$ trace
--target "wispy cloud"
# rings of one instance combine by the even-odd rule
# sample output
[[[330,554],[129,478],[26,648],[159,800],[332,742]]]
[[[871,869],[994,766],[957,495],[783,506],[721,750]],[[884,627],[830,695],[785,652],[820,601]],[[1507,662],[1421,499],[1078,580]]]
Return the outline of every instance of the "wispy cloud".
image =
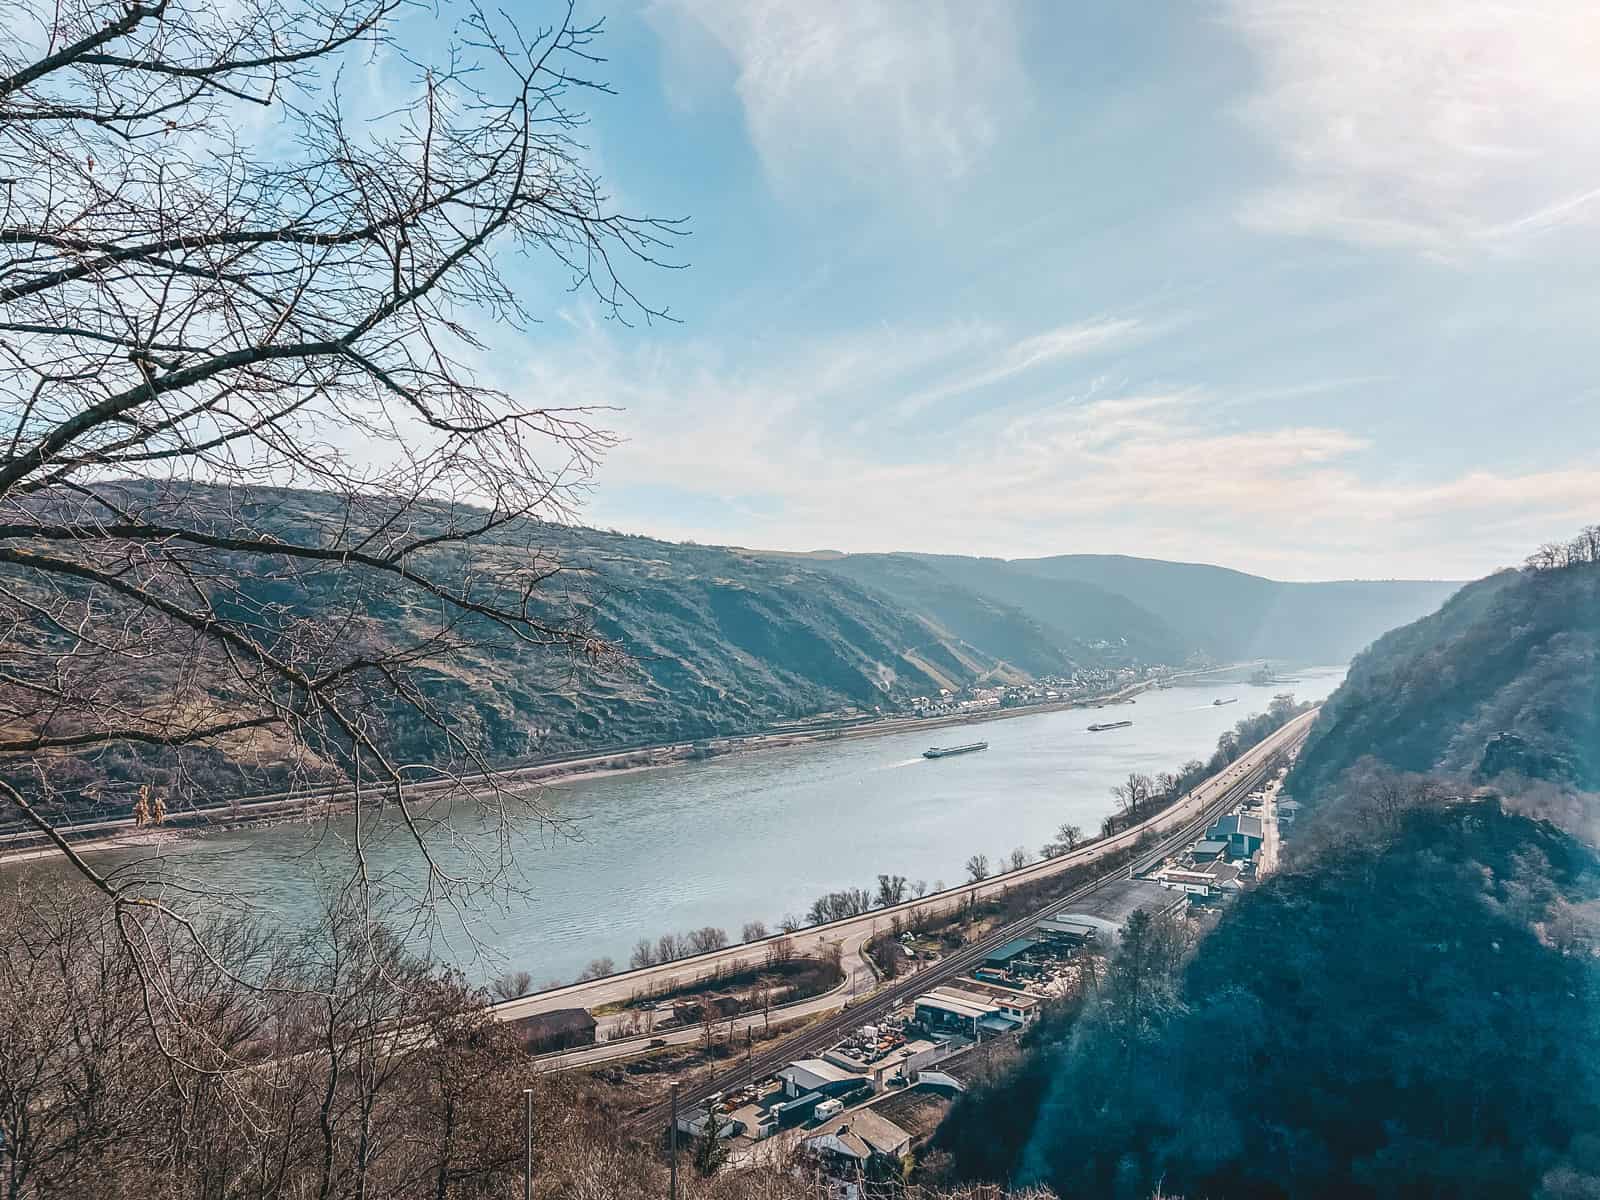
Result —
[[[1143,330],[1140,322],[1130,318],[1102,318],[1062,326],[1014,341],[978,365],[957,373],[935,385],[908,396],[895,407],[901,417],[911,416],[938,401],[987,388],[1028,372],[1071,359],[1126,346],[1137,340]]]
[[[594,352],[579,363],[533,365],[530,383],[559,394],[601,396],[628,409],[619,419],[629,438],[602,470],[593,519],[666,536],[790,548],[917,549],[1021,555],[1073,551],[1126,552],[1209,560],[1286,577],[1470,575],[1516,559],[1530,546],[1600,512],[1600,468],[1578,461],[1525,472],[1480,470],[1422,478],[1395,469],[1366,436],[1287,411],[1274,423],[1235,424],[1230,397],[1199,387],[1126,391],[1098,376],[1072,388],[1026,389],[1026,371],[1014,375],[1012,402],[964,417],[954,446],[948,430],[915,437],[896,432],[895,396],[947,361],[944,330],[886,329],[800,345],[757,366],[733,365],[688,345],[663,353]],[[996,365],[1030,362],[1025,338],[996,343],[991,330],[965,328],[971,354],[985,347]],[[877,369],[852,379],[853,367],[869,363]]]
[[[1349,0],[1336,4],[1312,4],[1297,0],[1231,0],[1231,17],[1261,61],[1262,85],[1245,109],[1247,118],[1274,143],[1288,172],[1285,181],[1251,197],[1242,211],[1247,224],[1263,229],[1405,248],[1452,259],[1470,250],[1517,248],[1536,235],[1600,220],[1600,71],[1600,22],[1591,6],[1566,0],[1535,0],[1510,6],[1498,0]]]
[[[866,181],[891,177],[903,188],[907,176],[946,178],[966,175],[996,140],[1005,114],[1024,102],[1023,74],[1010,3],[976,5],[949,0],[658,0],[651,12],[657,23],[687,22],[700,36],[694,39],[667,37],[668,50],[683,57],[686,44],[714,43],[732,62],[750,136],[779,189],[799,188],[795,200],[810,200],[825,180],[844,170]],[[699,70],[692,60],[668,64],[679,73]]]

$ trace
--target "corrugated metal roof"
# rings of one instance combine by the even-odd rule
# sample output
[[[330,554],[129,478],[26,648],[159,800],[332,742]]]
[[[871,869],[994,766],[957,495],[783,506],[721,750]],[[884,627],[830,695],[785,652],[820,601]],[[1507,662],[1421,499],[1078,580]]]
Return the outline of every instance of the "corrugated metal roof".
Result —
[[[1033,938],[1021,937],[1008,942],[989,955],[987,961],[1005,961],[1020,956],[1038,944]]]

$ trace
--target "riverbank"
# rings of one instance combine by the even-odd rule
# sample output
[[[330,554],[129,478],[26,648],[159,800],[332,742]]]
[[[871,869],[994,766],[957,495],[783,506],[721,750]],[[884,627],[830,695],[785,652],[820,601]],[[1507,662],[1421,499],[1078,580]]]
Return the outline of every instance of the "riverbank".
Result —
[[[772,751],[825,743],[887,737],[919,730],[930,730],[1132,702],[1136,696],[1156,686],[1157,680],[1144,680],[1100,696],[922,718],[891,716],[851,723],[677,742],[542,761],[507,768],[482,781],[482,787],[557,786],[621,777],[709,760],[735,760]],[[171,844],[216,833],[321,819],[348,813],[355,803],[346,789],[275,794],[173,813],[159,830],[134,825],[132,817],[94,822],[62,830],[77,854],[93,854]],[[61,852],[40,835],[9,834],[0,840],[0,865],[54,858]],[[1193,680],[1242,668],[1242,663],[1170,674],[1168,680]],[[425,784],[413,788],[413,796],[423,799],[459,785]]]

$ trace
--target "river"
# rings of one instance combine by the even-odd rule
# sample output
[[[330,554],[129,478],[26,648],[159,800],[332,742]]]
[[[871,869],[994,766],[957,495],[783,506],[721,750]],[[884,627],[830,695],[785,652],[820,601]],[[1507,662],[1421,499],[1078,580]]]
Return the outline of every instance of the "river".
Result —
[[[993,862],[1019,845],[1034,854],[1064,821],[1093,834],[1113,807],[1109,788],[1133,771],[1160,772],[1211,754],[1220,733],[1264,707],[1277,689],[1311,700],[1324,699],[1343,678],[1343,667],[1293,671],[1297,684],[1274,688],[1215,682],[1143,692],[1134,705],[1049,712],[883,736],[818,743],[649,771],[587,778],[547,787],[541,801],[561,820],[565,833],[533,820],[513,828],[504,848],[519,888],[470,912],[471,938],[449,920],[428,935],[434,951],[480,982],[511,968],[531,971],[536,984],[571,979],[590,960],[611,956],[621,967],[638,939],[714,924],[736,939],[745,920],[760,919],[774,926],[785,913],[803,914],[818,894],[851,886],[874,888],[877,872],[891,872],[935,886],[962,881],[968,855],[985,852]],[[216,832],[170,843],[161,853],[179,877],[225,886],[276,919],[306,921],[316,909],[319,873],[349,861],[342,844],[352,819],[341,816],[322,826],[287,824]],[[416,850],[394,837],[368,849],[374,875],[415,869]],[[921,750],[979,740],[990,743],[986,752],[928,761]],[[1131,728],[1090,734],[1089,722],[1134,720]],[[445,867],[467,869],[465,854],[446,849],[440,858]],[[119,851],[95,857],[101,867],[128,858]],[[1232,696],[1238,703],[1214,707],[1212,699]]]

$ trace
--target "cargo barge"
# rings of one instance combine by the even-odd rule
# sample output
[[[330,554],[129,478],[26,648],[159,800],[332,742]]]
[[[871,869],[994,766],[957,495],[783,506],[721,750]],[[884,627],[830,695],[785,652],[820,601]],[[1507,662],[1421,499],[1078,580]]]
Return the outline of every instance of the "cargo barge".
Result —
[[[933,759],[981,751],[988,748],[988,742],[977,742],[974,743],[950,747],[931,747],[923,752],[923,757]]]
[[[1095,732],[1100,732],[1118,729],[1128,727],[1134,723],[1130,720],[1126,720],[1116,722],[1091,724],[1088,728],[1088,731]]]

